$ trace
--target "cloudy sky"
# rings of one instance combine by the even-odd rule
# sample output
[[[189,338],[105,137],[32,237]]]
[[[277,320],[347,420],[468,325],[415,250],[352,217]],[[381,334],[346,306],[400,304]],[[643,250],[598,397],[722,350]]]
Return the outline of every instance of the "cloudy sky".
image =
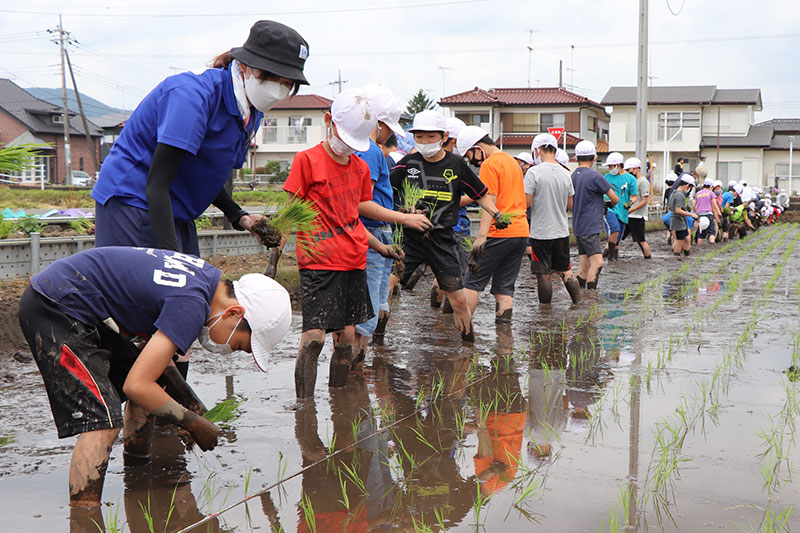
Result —
[[[305,73],[312,85],[303,91],[334,97],[339,69],[348,88],[377,80],[391,87],[403,102],[421,87],[434,99],[475,87],[522,87],[558,85],[558,62],[562,59],[564,85],[599,102],[611,85],[635,85],[638,0],[566,0],[559,2],[520,0],[407,0],[402,8],[397,0],[343,1],[306,0],[236,1],[185,0],[118,2],[75,0],[30,0],[16,3],[4,2],[0,8],[0,77],[9,77],[22,86],[60,87],[58,47],[51,40],[61,12],[65,28],[77,42],[69,47],[80,91],[113,106],[130,109],[165,76],[184,70],[201,71],[214,55],[243,43],[253,22],[263,18],[278,20],[297,29],[311,45]],[[789,0],[761,0],[757,5],[739,0],[650,0],[650,72],[652,85],[716,85],[721,88],[761,88],[765,109],[756,118],[800,117],[800,74],[794,58],[800,42],[800,9]]]

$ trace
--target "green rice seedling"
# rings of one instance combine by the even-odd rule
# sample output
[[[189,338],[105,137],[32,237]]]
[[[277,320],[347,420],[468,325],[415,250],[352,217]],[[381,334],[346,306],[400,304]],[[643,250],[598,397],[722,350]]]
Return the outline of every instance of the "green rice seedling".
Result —
[[[425,525],[424,518],[424,513],[421,513],[419,521],[418,523],[416,519],[412,514],[411,518],[415,533],[433,533],[432,528],[426,524]]]
[[[462,242],[462,248],[464,252],[468,254],[471,253],[473,246],[473,242],[471,238],[467,237],[465,237]]]
[[[350,425],[352,426],[353,442],[357,442],[359,439],[358,437],[362,420],[362,415],[360,411]]]
[[[338,478],[341,490],[342,498],[338,500],[349,513],[350,510],[350,505],[349,498],[347,492],[347,481],[342,476],[341,470],[337,470]]]
[[[23,143],[12,145],[7,144],[0,149],[0,173],[21,172],[35,168],[35,158],[41,156],[41,150],[51,148],[50,144],[30,143]]]
[[[296,246],[305,253],[312,256],[319,254],[313,235],[319,228],[317,221],[318,212],[313,202],[300,198],[295,198],[279,206],[269,218],[268,224],[273,230],[281,235],[286,235],[292,232],[297,232]]]
[[[436,519],[437,524],[442,532],[446,531],[444,520],[444,514],[441,508],[435,507],[433,509],[434,515]]]
[[[466,422],[466,414],[463,409],[455,410],[453,414],[456,427],[456,435],[459,440],[463,440]]]
[[[152,515],[151,509],[150,494],[148,490],[147,495],[147,502],[146,506],[140,501],[138,501],[138,505],[142,511],[144,518],[148,528],[149,533],[155,533],[154,523],[154,519]]]
[[[316,533],[317,529],[314,511],[310,497],[303,491],[301,494],[301,499],[300,503],[303,514],[304,519],[309,529],[312,533]]]
[[[415,410],[419,410],[421,405],[424,400],[426,395],[424,387],[425,386],[421,386],[416,396],[415,405]]]
[[[17,438],[15,432],[12,432],[5,435],[0,435],[0,448],[15,443]]]
[[[367,495],[368,493],[364,482],[359,476],[356,470],[350,466],[345,463],[342,463],[341,468],[345,469],[345,474],[361,492],[362,494]],[[341,469],[339,471],[341,474]]]
[[[118,502],[115,504],[111,504],[103,515],[104,528],[93,519],[91,519],[99,533],[124,533],[125,529],[125,522],[120,522],[119,515]]]
[[[402,184],[401,189],[401,207],[412,212],[416,207],[419,201],[424,198],[424,191],[418,186],[405,179]]]
[[[483,495],[481,490],[480,481],[476,479],[476,497],[474,501],[472,506],[473,512],[473,517],[475,521],[474,525],[477,527],[483,525],[481,518],[483,508],[489,501],[491,497]]]
[[[515,211],[517,212],[499,213],[498,219],[495,223],[499,222],[499,223],[508,225],[511,224],[514,219],[526,216],[525,212]]]
[[[195,225],[197,230],[199,231],[208,229],[212,227],[212,220],[208,216],[202,215],[195,220]]]
[[[326,437],[325,446],[327,451],[328,457],[334,454],[336,450],[335,448],[337,436],[335,432],[331,437],[330,432],[330,428],[326,426]]]
[[[417,436],[418,440],[425,445],[433,450],[434,454],[440,452],[415,428],[410,428]]]
[[[220,402],[206,412],[203,416],[212,423],[225,426],[238,419],[241,415],[239,408],[244,402],[244,399],[229,398]]]

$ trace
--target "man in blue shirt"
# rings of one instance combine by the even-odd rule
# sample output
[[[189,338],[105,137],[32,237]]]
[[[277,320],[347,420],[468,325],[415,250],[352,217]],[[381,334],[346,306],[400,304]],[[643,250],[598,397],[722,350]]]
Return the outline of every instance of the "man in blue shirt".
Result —
[[[613,152],[607,158],[606,165],[610,171],[603,176],[610,184],[613,191],[619,198],[619,202],[607,211],[605,219],[608,241],[607,246],[602,255],[612,261],[618,259],[618,246],[628,221],[628,209],[638,198],[638,188],[636,178],[623,170],[624,158],[619,152]]]
[[[259,367],[265,371],[270,351],[288,331],[292,317],[289,295],[281,285],[261,274],[249,274],[234,282],[220,279],[221,271],[195,256],[167,250],[103,246],[56,261],[34,277],[22,297],[19,309],[20,325],[44,381],[60,439],[78,434],[69,473],[70,505],[74,507],[99,507],[111,447],[124,424],[128,436],[129,418],[123,418],[121,404],[128,400],[149,412],[188,431],[203,451],[215,448],[220,430],[202,416],[206,409],[172,364],[174,353],[186,353],[196,337],[208,351],[226,356],[236,350],[250,351]],[[148,456],[129,456],[127,437],[124,441],[126,463],[147,461]],[[143,341],[141,349],[133,343]]]

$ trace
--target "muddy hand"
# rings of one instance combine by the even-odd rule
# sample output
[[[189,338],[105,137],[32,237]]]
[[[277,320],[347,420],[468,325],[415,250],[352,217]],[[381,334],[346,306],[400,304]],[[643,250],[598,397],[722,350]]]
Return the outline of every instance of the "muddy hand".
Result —
[[[495,227],[499,230],[505,229],[510,225],[510,221],[504,219],[503,215],[499,210],[493,215],[494,223]]]
[[[213,450],[218,443],[218,438],[221,433],[219,428],[205,418],[198,416],[194,416],[190,425],[186,428],[191,434],[194,440],[203,451]]]
[[[403,250],[392,245],[384,244],[378,251],[382,256],[386,258],[398,260],[402,260],[405,256]]]
[[[179,402],[182,406],[199,415],[203,415],[208,410],[191,387],[185,380],[176,367],[169,365],[159,378],[158,382],[172,398]]]
[[[402,219],[402,224],[407,227],[421,231],[425,231],[429,230],[433,228],[433,224],[427,217],[425,214],[406,214]]]
[[[484,236],[478,236],[473,243],[472,250],[472,254],[476,257],[480,257],[485,253],[486,237]]]

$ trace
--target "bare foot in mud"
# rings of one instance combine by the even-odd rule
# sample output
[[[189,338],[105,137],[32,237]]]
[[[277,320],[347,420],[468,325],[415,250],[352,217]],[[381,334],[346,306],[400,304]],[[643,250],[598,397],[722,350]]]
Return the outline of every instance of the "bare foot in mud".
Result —
[[[281,245],[282,234],[275,227],[271,225],[268,219],[264,217],[254,224],[252,228],[252,231],[263,245],[269,248],[275,248]]]

